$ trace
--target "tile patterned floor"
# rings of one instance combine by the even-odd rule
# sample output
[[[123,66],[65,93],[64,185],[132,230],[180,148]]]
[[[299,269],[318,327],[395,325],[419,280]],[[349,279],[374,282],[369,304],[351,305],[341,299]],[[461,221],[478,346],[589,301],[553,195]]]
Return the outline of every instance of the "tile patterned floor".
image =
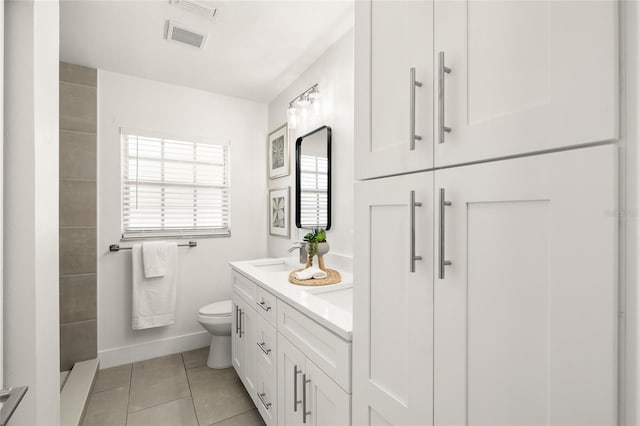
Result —
[[[89,403],[83,426],[265,426],[263,421],[233,368],[219,370],[209,369],[206,365],[208,347],[99,371],[93,394]]]

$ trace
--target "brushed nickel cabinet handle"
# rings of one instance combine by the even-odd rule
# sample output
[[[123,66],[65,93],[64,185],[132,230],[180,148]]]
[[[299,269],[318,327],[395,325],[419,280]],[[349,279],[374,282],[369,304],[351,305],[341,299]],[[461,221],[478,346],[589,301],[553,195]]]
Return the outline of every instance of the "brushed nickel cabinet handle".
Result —
[[[239,334],[240,327],[239,312],[239,307],[236,303],[235,305],[235,309],[236,325],[236,334]]]
[[[416,80],[416,70],[413,66],[410,70],[410,115],[409,126],[410,124],[409,133],[409,150],[411,151],[415,150],[415,140],[422,140],[422,136],[416,135],[415,127],[416,115],[416,94],[415,87],[422,87],[422,83]]]
[[[244,327],[243,321],[243,315],[245,315],[242,309],[240,309],[240,314],[239,316],[240,320],[240,324],[239,335],[241,339],[244,333],[245,335],[245,333],[243,330],[243,325]]]
[[[267,312],[271,310],[271,306],[267,305],[265,301],[264,300],[262,301],[257,303],[263,310],[267,311]]]
[[[261,343],[257,343],[257,346],[267,355],[269,355],[271,351],[271,349],[266,349],[265,347],[265,343],[267,342],[263,342]]]
[[[297,408],[298,404],[302,403],[303,401],[297,399],[297,378],[298,374],[302,373],[302,371],[297,369],[297,365],[294,365],[294,412],[297,412]]]
[[[306,392],[307,384],[311,382],[311,380],[307,380],[306,375],[307,374],[303,374],[303,424],[306,424],[307,416],[311,414],[311,410],[307,410],[307,394]]]
[[[439,270],[438,275],[440,280],[445,278],[445,267],[452,265],[451,261],[445,259],[445,207],[453,205],[450,201],[446,201],[445,196],[445,189],[440,187],[439,200],[439,211],[440,215],[439,230]]]
[[[413,273],[415,272],[415,261],[422,260],[422,257],[415,254],[415,232],[416,234],[415,225],[415,208],[422,206],[422,202],[415,202],[415,191],[411,189],[410,194],[409,208],[410,218],[410,272]]]
[[[258,397],[265,408],[265,409],[269,410],[272,403],[270,403],[266,402],[264,398],[266,395],[264,392],[262,393],[257,393]]]
[[[439,130],[438,143],[443,144],[445,141],[445,133],[450,133],[452,128],[445,126],[445,74],[451,73],[451,69],[445,66],[445,52],[441,51],[439,54],[439,68],[438,79],[439,87],[438,91],[439,123]]]

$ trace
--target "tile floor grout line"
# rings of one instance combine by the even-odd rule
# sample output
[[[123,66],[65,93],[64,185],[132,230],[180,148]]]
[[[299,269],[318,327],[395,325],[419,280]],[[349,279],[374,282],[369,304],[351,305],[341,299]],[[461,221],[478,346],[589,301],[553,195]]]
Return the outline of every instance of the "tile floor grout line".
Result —
[[[127,397],[126,411],[125,420],[125,426],[127,426],[129,413],[128,411],[129,407],[131,392],[132,380],[134,363],[131,363],[130,375],[129,379],[129,383]]]
[[[183,365],[185,370],[185,374],[187,379],[187,382],[189,389],[190,396],[192,404],[196,418],[196,423],[197,421],[198,426],[200,426],[200,420],[198,417],[198,413],[196,408],[192,390],[191,391],[191,386],[189,378],[189,376],[187,373],[188,369],[186,367],[186,363],[184,357],[184,352],[180,354],[183,361]]]
[[[215,426],[215,425],[233,418],[247,413],[256,410],[254,411],[258,411],[257,407],[255,405],[252,409],[251,407],[250,409],[240,413],[238,413],[229,417],[227,417],[209,425],[207,426]]]

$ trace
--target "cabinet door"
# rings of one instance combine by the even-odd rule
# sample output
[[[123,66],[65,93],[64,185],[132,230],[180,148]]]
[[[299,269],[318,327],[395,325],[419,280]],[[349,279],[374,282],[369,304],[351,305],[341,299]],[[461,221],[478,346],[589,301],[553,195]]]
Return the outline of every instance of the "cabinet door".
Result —
[[[350,396],[342,389],[311,361],[307,359],[303,378],[308,382],[302,385],[306,387],[303,393],[303,405],[306,405],[307,411],[307,424],[314,426],[337,426],[335,425],[348,426],[351,424],[350,402]]]
[[[303,425],[302,412],[302,376],[305,366],[305,357],[295,346],[278,332],[278,385],[278,424],[284,426]]]
[[[579,1],[458,1],[438,0],[435,4],[435,85],[439,86],[440,75],[439,52],[444,53],[444,65],[452,71],[443,75],[444,115],[440,114],[440,98],[436,97],[436,126],[435,159],[436,167],[594,142],[616,139],[618,135],[618,31],[617,2],[613,0]],[[439,143],[441,124],[452,129],[450,133],[444,133],[444,143]]]
[[[452,263],[444,269],[444,280],[436,273],[434,297],[435,348],[434,373],[435,402],[434,417],[436,425],[616,425],[617,272],[617,195],[616,146],[602,146],[438,171],[435,176],[435,189],[445,189],[444,200],[452,204],[444,207],[444,239],[436,243],[438,263],[441,244],[444,249],[443,259]]]
[[[429,172],[355,183],[355,224],[354,277],[358,284],[354,286],[353,351],[353,423],[358,425],[381,424],[406,425],[431,425],[432,415],[432,331],[433,286],[432,274],[433,212],[432,195],[433,173]],[[410,192],[415,190],[415,201],[422,204],[411,208]],[[415,256],[422,256],[421,260],[412,260],[412,242],[414,238]],[[412,212],[415,212],[415,227],[411,226]],[[410,271],[415,264],[415,272]]]
[[[249,394],[256,404],[257,398],[257,345],[257,320],[258,316],[256,311],[246,302],[242,302],[242,311],[240,316],[241,320],[240,329],[240,338],[243,348],[245,364],[241,378]]]
[[[387,1],[356,1],[355,35],[356,135],[356,155],[355,172],[358,179],[395,174],[408,171],[425,170],[433,166],[433,0]],[[413,84],[414,80],[422,85]]]
[[[232,301],[233,305],[232,316],[232,364],[236,372],[241,379],[244,375],[245,363],[245,359],[244,342],[241,341],[240,334],[240,317],[242,309],[242,302],[239,296],[234,292],[232,296]]]

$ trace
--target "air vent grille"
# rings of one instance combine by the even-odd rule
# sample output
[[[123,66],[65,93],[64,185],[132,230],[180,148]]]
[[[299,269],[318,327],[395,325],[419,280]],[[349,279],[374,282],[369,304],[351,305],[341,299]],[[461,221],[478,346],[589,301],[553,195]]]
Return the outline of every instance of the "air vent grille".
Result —
[[[184,44],[201,49],[203,48],[207,37],[207,33],[200,33],[190,29],[188,29],[181,25],[170,21],[168,23],[167,40]]]
[[[176,6],[193,13],[202,16],[209,18],[213,18],[215,16],[217,9],[211,5],[206,3],[202,1],[192,0],[171,0],[171,3]]]

